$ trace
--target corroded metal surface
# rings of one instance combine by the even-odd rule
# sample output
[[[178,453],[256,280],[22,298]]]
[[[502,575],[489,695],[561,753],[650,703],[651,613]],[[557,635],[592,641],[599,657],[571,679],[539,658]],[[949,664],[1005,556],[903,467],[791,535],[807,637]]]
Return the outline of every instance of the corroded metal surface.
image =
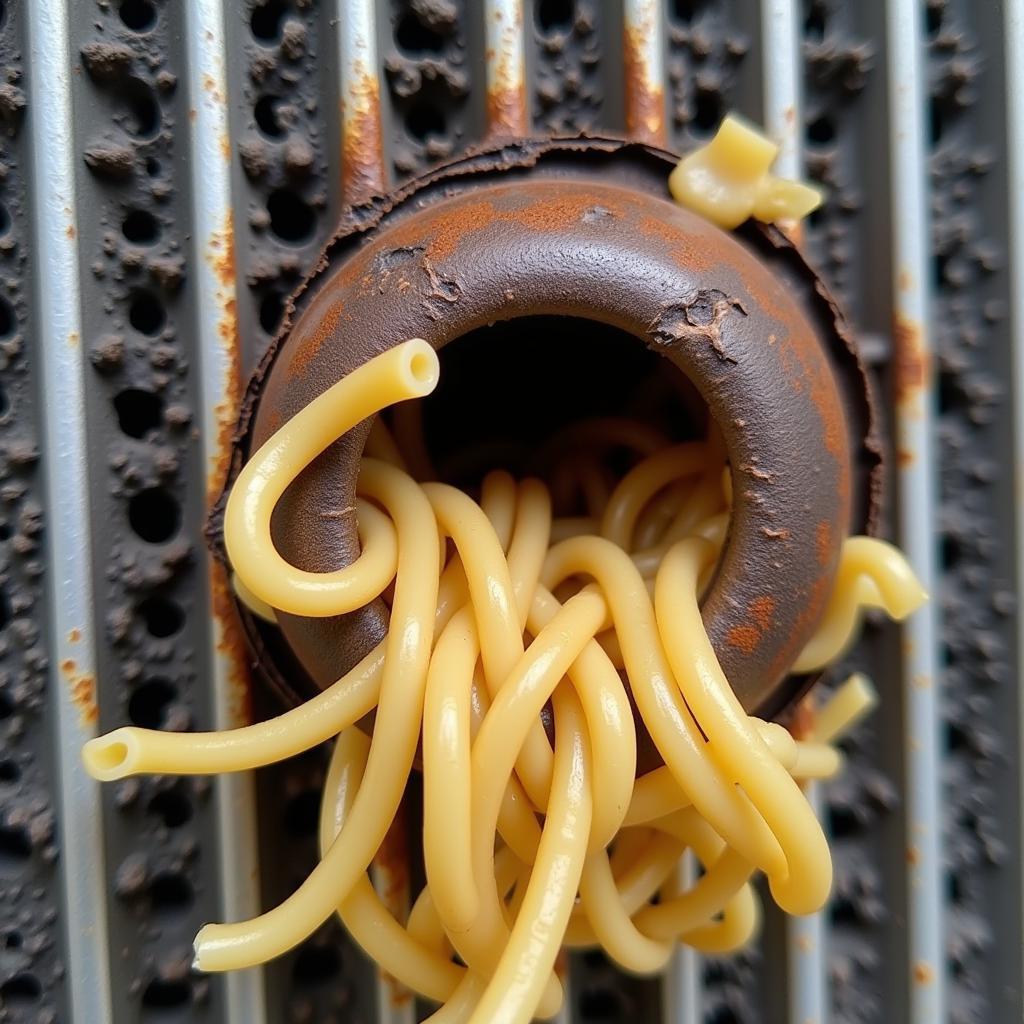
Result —
[[[251,442],[260,443],[331,381],[405,337],[422,336],[438,347],[489,322],[534,314],[578,315],[617,326],[675,362],[701,391],[723,433],[732,460],[736,501],[733,526],[721,573],[703,608],[720,659],[749,708],[779,708],[774,689],[813,628],[828,593],[839,545],[851,526],[863,527],[865,502],[851,524],[851,462],[867,467],[857,486],[867,488],[874,455],[863,394],[853,401],[851,434],[830,359],[846,373],[846,396],[857,395],[859,369],[827,316],[813,326],[781,287],[790,275],[814,279],[777,233],[752,233],[763,254],[783,270],[778,282],[741,245],[669,202],[652,198],[669,162],[664,156],[609,141],[529,144],[520,152],[476,157],[473,179],[464,164],[409,186],[350,259],[345,230],[330,248],[333,268],[316,276],[304,292],[293,329],[249,390],[258,410]],[[315,511],[350,504],[365,430],[355,430],[292,487],[275,515],[276,538],[286,556],[313,570],[343,563],[356,552],[355,532]],[[377,612],[358,643],[362,612],[352,618],[313,621],[282,615],[282,629],[313,678],[325,686],[381,636]],[[534,164],[529,185],[501,183],[500,170]],[[462,196],[448,199],[448,175],[458,173]],[[629,182],[633,189],[604,184],[612,179]]]

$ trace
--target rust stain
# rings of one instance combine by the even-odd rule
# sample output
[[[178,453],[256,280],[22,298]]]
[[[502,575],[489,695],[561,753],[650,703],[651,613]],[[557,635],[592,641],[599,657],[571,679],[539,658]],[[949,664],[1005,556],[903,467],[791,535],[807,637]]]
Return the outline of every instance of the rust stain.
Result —
[[[231,456],[231,444],[236,423],[241,386],[241,373],[235,292],[236,272],[233,222],[229,211],[222,227],[212,234],[206,248],[206,258],[218,282],[218,298],[221,310],[217,328],[226,361],[220,399],[214,406],[216,435],[206,481],[208,503],[214,502],[229,471]],[[231,724],[236,726],[253,722],[252,696],[248,666],[248,651],[239,622],[233,593],[224,566],[210,559],[211,608],[215,623],[216,650],[225,660]]]
[[[934,979],[934,972],[930,965],[922,961],[918,961],[914,966],[913,971],[913,977],[916,984],[923,985],[930,984]]]
[[[318,319],[307,343],[296,352],[288,368],[288,374],[292,378],[305,375],[321,347],[336,331],[344,309],[344,302],[337,301],[327,309],[323,316]]]
[[[822,520],[817,524],[815,535],[816,556],[819,564],[826,567],[832,559],[833,540],[832,535],[832,523],[828,520]]]
[[[196,108],[190,108],[188,114],[190,122],[194,123],[197,119],[198,114]]]
[[[74,627],[69,631],[68,638],[68,642],[73,644],[81,641],[82,637],[81,631],[78,627]]]
[[[211,98],[215,102],[219,104],[224,104],[225,100],[213,76],[208,73],[204,73],[202,77],[202,88]]]
[[[342,153],[341,182],[344,199],[347,204],[361,203],[385,192],[385,169],[383,136],[380,109],[378,78],[359,63],[353,70],[353,82],[349,95],[340,101],[340,112],[342,127]]]
[[[623,70],[624,76],[626,128],[628,135],[661,147],[666,144],[666,130],[664,114],[664,97],[661,85],[651,81],[648,64],[644,55],[644,40],[650,36],[651,26],[646,23],[627,26],[624,35]]]
[[[76,349],[80,343],[80,333],[77,331],[70,331],[67,340],[69,346]]]
[[[98,720],[98,705],[96,699],[96,683],[94,674],[79,672],[76,662],[70,658],[65,658],[60,665],[60,669],[68,684],[72,701],[78,709],[81,723],[86,727],[92,727]]]
[[[906,863],[915,867],[920,861],[920,852],[917,847],[913,845],[909,845],[906,849],[905,854]]]
[[[738,649],[747,655],[752,655],[758,647],[761,637],[761,631],[754,625],[744,625],[734,626],[727,631],[725,638],[729,645]]]
[[[65,235],[68,239],[73,240],[76,238],[76,230],[74,224],[69,224],[66,229]]]
[[[230,140],[227,134],[222,134],[219,139],[219,145],[223,156],[226,161],[230,161],[232,153],[231,144]]]
[[[914,464],[916,460],[913,451],[901,448],[897,452],[897,461],[900,468],[906,468]]]
[[[909,269],[905,267],[901,267],[898,272],[897,279],[897,286],[899,291],[904,292],[908,292],[912,290],[914,286],[914,279],[912,274]]]
[[[495,137],[512,136],[520,137],[528,134],[528,123],[527,100],[524,86],[518,87],[489,89],[487,97],[487,120],[490,135]]]
[[[813,736],[816,723],[816,706],[813,697],[809,696],[795,706],[791,720],[788,726],[789,731],[794,738],[798,740],[808,739]]]
[[[764,595],[753,600],[749,605],[749,610],[754,619],[762,631],[768,630],[771,626],[776,605],[775,599],[769,595]]]
[[[899,405],[916,412],[920,412],[918,401],[928,379],[929,358],[924,346],[922,333],[919,325],[897,314],[894,323],[894,367],[896,399]]]

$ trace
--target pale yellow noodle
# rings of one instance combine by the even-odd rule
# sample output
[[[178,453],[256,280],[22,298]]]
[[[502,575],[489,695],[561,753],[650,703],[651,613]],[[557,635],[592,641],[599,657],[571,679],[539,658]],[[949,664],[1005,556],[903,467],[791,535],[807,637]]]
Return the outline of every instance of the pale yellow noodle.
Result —
[[[491,523],[503,551],[507,551],[511,540],[515,518],[516,482],[510,474],[504,471],[494,471],[487,474],[482,482],[480,508]]]
[[[448,929],[463,930],[472,922],[479,904],[472,874],[470,800],[471,693],[474,668],[479,653],[471,608],[465,607],[453,617],[439,637],[430,662],[425,695],[422,748],[423,770],[423,846],[425,871],[439,914]]]
[[[555,776],[541,841],[521,909],[508,941],[490,977],[486,989],[470,1020],[472,1024],[527,1024],[539,1006],[546,980],[550,978],[573,903],[583,866],[591,820],[591,756],[583,715],[574,691],[562,686],[553,695],[556,733]]]
[[[708,739],[707,752],[732,781],[740,785],[773,831],[785,853],[786,866],[781,869],[773,865],[767,872],[774,900],[787,912],[799,914],[813,913],[823,905],[831,888],[832,870],[828,846],[816,816],[794,780],[777,761],[739,703],[722,672],[703,625],[697,601],[697,581],[701,565],[715,554],[711,544],[700,539],[683,540],[670,549],[657,576],[655,603],[658,622],[667,655],[682,693]]]
[[[232,572],[231,579],[233,590],[241,602],[255,615],[263,620],[273,624],[277,622],[276,615],[273,608],[250,591],[236,574]]]
[[[364,872],[337,909],[348,932],[368,955],[402,984],[423,996],[440,1001],[450,998],[466,971],[452,962],[441,949],[420,941],[397,922],[384,906]],[[324,855],[342,829],[362,780],[370,745],[370,739],[357,728],[349,728],[339,736],[332,754],[324,787],[319,826],[320,855]]]
[[[191,733],[177,733],[126,726],[86,742],[81,754],[88,773],[98,780],[109,781],[144,773],[205,775],[241,771],[275,763],[316,746],[359,720],[377,705],[384,665],[384,644],[380,645],[363,658],[349,673],[315,697],[273,719],[231,730]]]
[[[856,726],[867,714],[877,706],[879,696],[870,682],[862,673],[853,673],[816,712],[812,734],[814,739],[822,743],[829,743],[840,739]]]
[[[408,476],[385,464],[367,458],[362,463],[360,488],[386,508],[396,525],[399,538],[399,568],[373,736],[365,776],[345,828],[304,883],[280,905],[252,921],[203,927],[195,939],[196,965],[201,970],[218,971],[260,964],[290,949],[317,928],[348,893],[377,851],[399,804],[416,750],[438,593],[438,543],[436,530],[421,528],[430,518],[430,506],[421,489]]]
[[[636,550],[643,550],[660,542],[666,529],[673,521],[692,492],[692,481],[684,478],[671,483],[657,494],[647,503],[638,517],[634,533],[634,542]]]
[[[661,755],[682,788],[718,832],[755,864],[776,872],[785,870],[785,860],[777,841],[747,798],[725,779],[707,754],[706,745],[684,702],[666,658],[646,585],[625,550],[604,538],[574,538],[550,549],[542,579],[548,588],[573,574],[584,573],[596,579],[610,608],[626,662],[632,694],[646,726]]]
[[[359,525],[362,553],[352,565],[334,572],[315,573],[302,571],[282,558],[275,548],[269,528],[273,509],[295,477],[339,436],[387,405],[427,394],[435,388],[440,370],[436,354],[427,343],[418,339],[405,342],[357,368],[302,409],[249,458],[234,484],[225,509],[224,542],[231,566],[248,589],[271,607],[300,615],[327,616],[352,611],[374,599],[394,577],[396,566],[394,529],[386,517],[366,506],[360,506]]]
[[[646,505],[655,494],[672,482],[701,471],[706,465],[708,455],[706,445],[692,442],[675,446],[650,456],[624,476],[616,487],[609,500],[601,521],[601,535],[628,551],[632,549],[632,539],[637,520]]]

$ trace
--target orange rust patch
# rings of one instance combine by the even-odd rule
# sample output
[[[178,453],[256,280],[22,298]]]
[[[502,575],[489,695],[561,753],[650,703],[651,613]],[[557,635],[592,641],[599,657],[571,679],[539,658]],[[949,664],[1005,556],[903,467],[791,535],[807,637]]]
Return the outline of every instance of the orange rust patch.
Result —
[[[69,631],[68,638],[68,643],[76,643],[80,642],[82,635],[81,631],[78,627],[74,627]]]
[[[906,863],[915,867],[920,861],[920,852],[916,846],[911,845],[906,848],[905,857]]]
[[[659,218],[647,215],[639,218],[637,226],[642,234],[648,237],[652,236],[667,243],[677,266],[684,270],[694,271],[707,271],[712,267],[713,259],[707,249],[702,250],[695,245],[686,247],[684,238],[665,221]]]
[[[80,344],[80,333],[76,331],[69,332],[67,340],[70,347],[75,348]]]
[[[241,376],[235,291],[236,272],[233,223],[229,212],[223,227],[213,233],[207,245],[206,258],[218,281],[221,312],[217,327],[228,364],[224,374],[221,399],[215,406],[217,433],[212,464],[208,469],[207,486],[208,501],[214,500],[229,470],[231,442],[236,422],[238,398],[241,386]]]
[[[224,567],[218,562],[211,559],[210,566],[211,608],[214,619],[219,628],[215,630],[217,652],[224,657],[227,666],[226,681],[229,699],[229,712],[233,728],[254,721],[251,680],[249,669],[249,654],[238,617],[234,595]]]
[[[90,673],[78,673],[76,662],[68,657],[61,662],[60,669],[69,684],[71,699],[78,709],[81,723],[85,726],[92,726],[98,721],[98,707],[96,699],[96,688],[95,677]]]
[[[915,458],[914,453],[901,447],[897,452],[897,459],[898,465],[902,468],[908,467],[914,464]]]
[[[754,618],[761,630],[764,631],[770,628],[776,605],[775,599],[769,595],[764,595],[753,600],[749,605],[749,611]]]
[[[761,631],[754,625],[741,625],[730,628],[726,634],[726,642],[731,646],[741,650],[744,654],[751,655],[757,650],[761,637]]]
[[[76,230],[74,225],[69,224],[67,228],[65,233],[67,238],[73,240],[76,236]]]
[[[651,85],[643,55],[643,42],[649,31],[648,25],[631,26],[624,34],[623,64],[627,134],[660,147],[666,144],[663,91],[660,85]]]
[[[360,65],[355,70],[352,92],[348,100],[342,99],[340,106],[342,129],[342,190],[346,202],[351,204],[361,202],[385,191],[384,149],[380,111],[379,88],[376,76]]]
[[[226,161],[230,161],[232,153],[230,140],[227,134],[222,134],[219,139],[219,143],[223,157]]]
[[[222,104],[224,103],[224,98],[218,87],[215,79],[209,73],[204,73],[202,77],[202,87],[204,91],[208,93],[215,102]]]
[[[321,318],[317,322],[313,330],[300,349],[297,350],[288,367],[288,376],[293,379],[305,374],[308,370],[310,365],[322,346],[333,334],[336,330],[344,308],[344,303],[338,301],[331,305]]]
[[[913,971],[914,982],[922,985],[931,983],[934,979],[934,972],[928,964],[922,961],[918,961],[914,966]]]
[[[395,816],[374,859],[374,863],[379,872],[377,881],[382,884],[381,901],[400,921],[407,910],[405,904],[408,899],[410,887],[409,866],[409,840],[407,824],[407,808],[403,802]],[[392,976],[382,971],[387,981],[391,1003],[397,1007],[408,1004],[412,998],[412,993]]]
[[[822,520],[817,524],[815,536],[816,555],[819,565],[826,566],[830,562],[832,555],[832,525],[830,521],[826,520]]]
[[[894,322],[894,367],[896,398],[902,406],[914,401],[924,388],[928,375],[928,354],[924,347],[922,334],[919,326],[903,317],[897,315]]]
[[[792,736],[798,740],[804,739],[813,735],[816,719],[816,715],[814,703],[810,697],[799,703],[794,710],[788,729]]]
[[[513,136],[520,137],[529,134],[527,103],[525,87],[513,88],[504,88],[489,89],[487,97],[487,118],[489,134],[493,136]]]

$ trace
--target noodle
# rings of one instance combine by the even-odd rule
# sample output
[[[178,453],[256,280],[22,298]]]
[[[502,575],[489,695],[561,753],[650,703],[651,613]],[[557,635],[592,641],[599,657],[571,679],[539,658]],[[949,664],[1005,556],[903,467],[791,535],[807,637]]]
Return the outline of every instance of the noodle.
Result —
[[[809,913],[823,906],[832,880],[828,846],[798,780],[834,776],[843,762],[834,744],[875,705],[868,680],[853,675],[820,710],[804,739],[746,713],[726,680],[700,617],[699,601],[717,566],[729,525],[732,489],[724,444],[713,425],[706,440],[673,445],[655,429],[631,420],[604,418],[572,424],[541,448],[533,462],[545,481],[492,471],[481,481],[479,502],[433,476],[417,405],[395,408],[393,437],[379,416],[370,431],[353,508],[363,549],[352,566],[315,574],[291,565],[273,548],[270,517],[291,482],[341,434],[382,409],[433,390],[439,375],[437,356],[427,344],[414,339],[376,358],[328,389],[274,434],[245,464],[228,501],[224,531],[237,596],[271,625],[279,612],[316,617],[343,614],[383,596],[392,610],[387,637],[348,673],[308,702],[266,722],[222,732],[168,733],[126,726],[87,743],[82,754],[89,774],[106,781],[140,773],[203,774],[247,770],[282,760],[336,737],[324,788],[320,820],[320,862],[292,896],[252,921],[206,925],[195,939],[196,968],[217,972],[262,963],[291,949],[336,911],[354,940],[399,983],[440,1006],[430,1021],[517,1024],[558,1012],[562,993],[554,968],[559,949],[600,947],[625,970],[650,974],[665,965],[677,940],[711,954],[737,949],[755,933],[761,915],[750,879],[764,871],[774,900],[789,913]],[[925,596],[899,552],[880,540],[846,538],[824,614],[792,671],[817,671],[847,649],[866,606],[903,619]],[[399,808],[422,740],[424,886],[409,911],[388,909],[367,872]],[[637,777],[638,728],[649,734],[664,764]],[[676,866],[687,849],[704,866],[698,880],[682,886]],[[355,724],[375,712],[369,736]],[[545,708],[553,708],[553,734],[544,725]]]

